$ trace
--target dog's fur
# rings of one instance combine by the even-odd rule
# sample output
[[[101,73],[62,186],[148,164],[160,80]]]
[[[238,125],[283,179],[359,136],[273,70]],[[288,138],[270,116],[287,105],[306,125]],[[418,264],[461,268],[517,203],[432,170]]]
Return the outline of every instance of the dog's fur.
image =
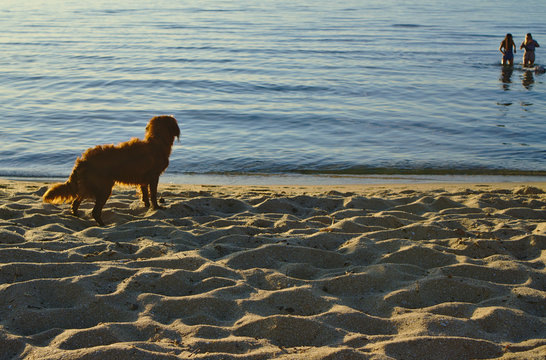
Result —
[[[146,127],[145,140],[135,138],[117,145],[102,145],[91,148],[84,152],[81,157],[76,160],[75,165],[69,178],[65,183],[57,184],[50,187],[43,197],[44,202],[55,203],[63,203],[72,201],[72,213],[77,216],[78,207],[84,199],[95,199],[95,204],[91,214],[100,226],[104,226],[101,216],[102,209],[110,195],[113,187],[116,183],[121,184],[139,186],[145,207],[150,207],[150,198],[153,210],[161,207],[157,204],[157,189],[159,177],[168,166],[170,153],[175,137],[179,138],[180,132],[176,119],[171,116],[158,116],[151,119]]]

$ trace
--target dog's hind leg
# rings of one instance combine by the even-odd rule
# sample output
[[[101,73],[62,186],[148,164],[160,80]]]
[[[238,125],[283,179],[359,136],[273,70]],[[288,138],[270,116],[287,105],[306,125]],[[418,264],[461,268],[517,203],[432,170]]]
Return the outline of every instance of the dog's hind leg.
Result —
[[[146,184],[144,185],[140,185],[141,194],[141,198],[146,208],[150,207],[149,194],[148,189],[148,185]]]
[[[92,213],[93,218],[95,219],[100,226],[105,226],[104,222],[103,222],[101,217],[102,209],[104,206],[110,195],[110,193],[107,193],[103,194],[97,194],[95,198],[95,204]]]
[[[75,216],[79,216],[78,213],[78,209],[83,199],[78,197],[72,202],[71,208],[72,210],[72,214]]]

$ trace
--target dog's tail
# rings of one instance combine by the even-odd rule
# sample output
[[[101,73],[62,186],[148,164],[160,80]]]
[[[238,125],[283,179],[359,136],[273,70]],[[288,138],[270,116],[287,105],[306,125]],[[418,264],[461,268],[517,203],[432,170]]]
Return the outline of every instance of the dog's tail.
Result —
[[[43,196],[43,201],[48,203],[59,204],[69,202],[77,198],[78,196],[78,177],[81,172],[82,168],[82,161],[77,160],[76,165],[71,174],[68,180],[64,183],[58,183],[51,186],[46,192]]]
[[[55,184],[49,188],[43,196],[43,201],[49,203],[58,204],[62,203],[69,202],[76,198],[76,194],[72,190],[71,184],[67,181],[68,182]]]

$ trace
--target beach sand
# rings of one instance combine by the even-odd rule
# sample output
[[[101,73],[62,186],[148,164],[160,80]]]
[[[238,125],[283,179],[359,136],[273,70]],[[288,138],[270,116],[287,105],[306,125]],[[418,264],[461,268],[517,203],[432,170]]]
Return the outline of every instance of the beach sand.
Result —
[[[546,350],[546,183],[361,185],[357,186],[239,186],[161,185],[165,209],[152,212],[142,208],[133,189],[116,187],[102,214],[107,226],[98,228],[89,213],[93,203],[84,202],[80,219],[70,215],[69,206],[45,204],[40,200],[48,184],[0,179],[0,359],[475,359],[545,359]]]

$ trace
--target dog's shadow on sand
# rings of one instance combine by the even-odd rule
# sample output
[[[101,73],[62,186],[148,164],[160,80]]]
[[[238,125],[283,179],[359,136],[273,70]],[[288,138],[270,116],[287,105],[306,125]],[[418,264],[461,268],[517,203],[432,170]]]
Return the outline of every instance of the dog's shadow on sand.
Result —
[[[144,206],[138,193],[133,190],[123,190],[115,189],[110,199],[102,212],[104,220],[106,224],[105,228],[116,227],[121,226],[132,221],[158,216],[161,217],[158,213],[166,210],[165,208],[155,210]],[[58,217],[58,223],[66,227],[75,231],[80,231],[92,227],[99,227],[92,215],[93,201],[86,201],[81,204],[78,212],[78,216],[73,215],[69,206],[65,204],[60,205],[44,204],[44,208],[48,213],[53,214]],[[54,209],[60,210],[59,214]]]

